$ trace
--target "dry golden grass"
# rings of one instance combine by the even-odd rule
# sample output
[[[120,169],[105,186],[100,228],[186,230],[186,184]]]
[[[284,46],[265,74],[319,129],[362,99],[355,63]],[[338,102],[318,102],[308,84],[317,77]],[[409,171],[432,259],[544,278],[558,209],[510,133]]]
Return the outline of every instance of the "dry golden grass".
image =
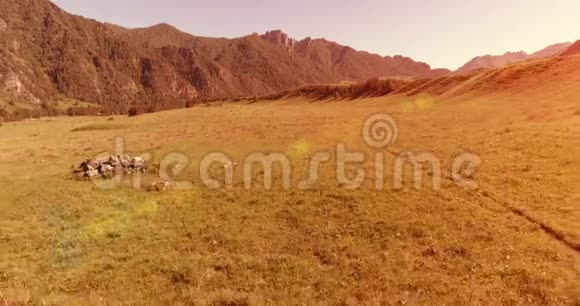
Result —
[[[302,99],[255,103],[251,105],[228,103],[219,108],[203,107],[145,115],[131,118],[116,117],[112,124],[106,117],[62,118],[4,124],[0,129],[0,253],[0,291],[4,300],[38,304],[251,304],[399,304],[501,304],[579,304],[579,270],[580,214],[578,187],[578,157],[580,122],[578,99],[560,98],[548,99],[493,98],[447,102],[423,96],[414,98],[392,97],[316,104]],[[255,188],[246,192],[242,187],[238,173],[234,190],[209,191],[197,180],[197,163],[207,152],[222,151],[239,161],[250,152],[289,152],[297,166],[303,166],[302,153],[334,149],[337,143],[345,143],[350,151],[374,152],[360,139],[361,124],[368,115],[378,112],[388,112],[400,122],[400,138],[391,150],[430,151],[441,157],[447,170],[452,157],[467,150],[479,154],[484,161],[475,177],[481,188],[470,193],[445,181],[442,190],[413,189],[409,182],[401,191],[388,188],[378,192],[367,186],[352,192],[339,187],[332,177],[332,166],[324,166],[321,185],[312,191]],[[123,137],[130,153],[151,152],[157,159],[167,152],[182,152],[194,162],[182,177],[194,182],[191,190],[148,193],[126,187],[107,191],[97,190],[92,183],[69,180],[70,166],[103,151],[112,151],[115,137]],[[123,129],[96,128],[73,134],[73,128],[104,127],[123,124]]]

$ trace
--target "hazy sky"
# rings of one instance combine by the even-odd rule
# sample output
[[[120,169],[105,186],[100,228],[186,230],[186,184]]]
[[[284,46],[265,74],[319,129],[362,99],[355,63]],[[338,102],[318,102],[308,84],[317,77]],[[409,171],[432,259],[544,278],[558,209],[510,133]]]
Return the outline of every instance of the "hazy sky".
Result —
[[[255,32],[262,33],[272,29],[282,29],[292,37],[300,39],[309,36],[315,38],[322,37],[354,48],[384,55],[402,54],[428,63],[433,67],[456,68],[475,56],[485,54],[502,54],[507,51],[520,51],[534,52],[550,44],[580,39],[580,0],[359,0],[355,1],[319,0],[295,0],[291,1],[271,0],[113,0],[88,1],[84,0],[53,0],[59,6],[72,13],[128,27],[142,27],[165,22],[193,35],[219,37],[240,37]]]

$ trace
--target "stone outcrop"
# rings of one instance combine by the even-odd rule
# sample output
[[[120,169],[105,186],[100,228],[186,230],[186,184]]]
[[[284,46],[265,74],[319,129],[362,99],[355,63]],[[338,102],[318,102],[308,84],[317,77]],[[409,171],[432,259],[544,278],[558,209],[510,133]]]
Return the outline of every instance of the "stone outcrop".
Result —
[[[274,31],[269,31],[262,35],[260,36],[264,39],[280,48],[285,48],[289,49],[293,48],[296,44],[297,40],[291,38],[285,33],[280,30],[272,30]]]

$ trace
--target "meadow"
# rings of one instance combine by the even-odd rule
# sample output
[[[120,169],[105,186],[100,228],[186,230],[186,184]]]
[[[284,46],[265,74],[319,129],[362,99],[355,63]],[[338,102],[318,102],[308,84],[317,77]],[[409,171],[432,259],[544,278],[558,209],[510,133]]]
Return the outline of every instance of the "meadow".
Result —
[[[301,97],[284,100],[214,104],[132,117],[56,117],[0,125],[0,295],[5,303],[58,304],[178,304],[252,305],[259,304],[499,304],[580,304],[580,215],[577,160],[580,137],[580,108],[575,100],[553,95],[549,99],[507,96],[444,100],[423,95],[414,97],[398,96],[313,102]],[[320,182],[308,190],[282,188],[278,178],[270,191],[259,184],[245,190],[237,168],[232,189],[209,190],[199,179],[199,161],[210,152],[223,152],[239,163],[252,152],[282,152],[291,159],[295,182],[300,179],[309,156],[318,151],[335,152],[337,143],[368,155],[387,151],[368,146],[361,135],[361,128],[368,115],[386,113],[398,121],[398,140],[387,148],[388,152],[430,152],[440,158],[444,177],[440,190],[433,190],[426,170],[423,187],[416,190],[406,172],[403,188],[392,188],[393,154],[386,154],[384,190],[373,188],[372,171],[363,186],[351,191],[336,181],[333,163],[322,165]],[[148,192],[126,186],[104,191],[91,182],[72,180],[71,170],[86,158],[113,151],[116,139],[123,139],[125,151],[134,155],[148,153],[157,161],[174,152],[188,157],[191,165],[174,179],[191,183],[191,189]],[[471,177],[479,188],[466,190],[449,179],[452,160],[464,151],[478,155],[482,163]],[[370,170],[369,163],[357,166]],[[223,175],[218,166],[213,174]],[[350,176],[357,170],[349,167]]]

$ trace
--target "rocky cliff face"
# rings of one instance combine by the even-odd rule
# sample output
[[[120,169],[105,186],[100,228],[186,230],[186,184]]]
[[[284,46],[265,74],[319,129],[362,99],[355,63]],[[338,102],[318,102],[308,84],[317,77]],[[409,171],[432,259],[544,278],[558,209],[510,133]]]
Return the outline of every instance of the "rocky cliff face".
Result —
[[[278,47],[291,50],[295,46],[297,42],[296,40],[291,38],[285,33],[280,30],[273,30],[261,35],[262,38]]]

